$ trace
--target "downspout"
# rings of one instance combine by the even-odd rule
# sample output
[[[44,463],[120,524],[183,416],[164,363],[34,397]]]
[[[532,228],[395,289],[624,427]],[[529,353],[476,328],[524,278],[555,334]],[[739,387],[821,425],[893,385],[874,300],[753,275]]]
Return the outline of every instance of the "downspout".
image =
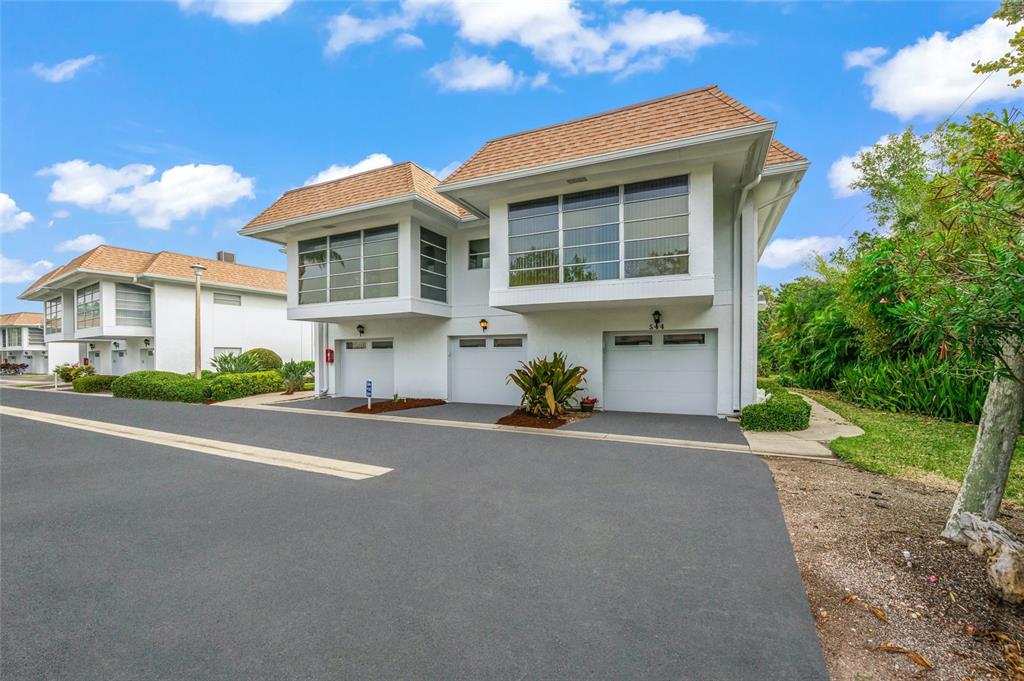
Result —
[[[749,192],[761,182],[763,175],[759,173],[751,182],[742,187],[734,216],[734,251],[735,255],[733,269],[733,327],[735,336],[733,346],[733,366],[735,370],[732,406],[734,412],[738,412],[740,408],[740,396],[742,381],[740,361],[741,357],[742,331],[742,298],[741,293],[743,281],[742,276],[742,239],[741,224],[743,207]]]

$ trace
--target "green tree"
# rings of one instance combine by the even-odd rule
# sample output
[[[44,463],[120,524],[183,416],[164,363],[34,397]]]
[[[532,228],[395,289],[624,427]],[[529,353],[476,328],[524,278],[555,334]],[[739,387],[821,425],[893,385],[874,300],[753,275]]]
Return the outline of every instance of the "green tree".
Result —
[[[976,63],[974,67],[976,73],[991,73],[1006,70],[1011,77],[1024,74],[1024,0],[1003,0],[999,10],[992,16],[1003,20],[1012,25],[1021,24],[1009,43],[1011,49],[998,59],[987,62]],[[1024,80],[1017,78],[1011,82],[1011,87],[1018,88],[1024,85]]]

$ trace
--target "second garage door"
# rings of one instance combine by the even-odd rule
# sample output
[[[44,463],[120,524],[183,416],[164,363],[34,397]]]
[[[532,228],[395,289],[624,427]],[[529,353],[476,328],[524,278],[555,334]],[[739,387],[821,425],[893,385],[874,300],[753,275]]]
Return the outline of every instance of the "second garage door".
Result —
[[[364,397],[366,380],[373,380],[373,398],[391,399],[394,394],[394,366],[393,341],[389,339],[359,340],[339,341],[337,355],[341,358],[338,366],[340,391],[339,395],[351,397]]]
[[[717,379],[716,335],[713,330],[695,331],[666,331],[627,333],[617,332],[604,334],[604,409],[614,411],[712,415],[717,413]]]
[[[525,339],[521,337],[463,337],[450,339],[450,401],[467,403],[516,405],[520,403],[521,393],[514,385],[506,385],[506,377],[519,366],[519,362],[526,359]]]

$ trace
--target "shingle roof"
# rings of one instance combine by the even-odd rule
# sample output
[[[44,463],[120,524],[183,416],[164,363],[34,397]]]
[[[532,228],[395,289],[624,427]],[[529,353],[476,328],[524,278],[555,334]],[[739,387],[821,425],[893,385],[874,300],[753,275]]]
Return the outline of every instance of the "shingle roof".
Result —
[[[165,251],[154,253],[105,245],[101,245],[75,258],[41,277],[23,292],[22,297],[50,281],[77,270],[86,270],[119,274],[167,276],[190,279],[194,276],[191,267],[192,263],[199,263],[207,268],[202,275],[203,282],[218,283],[232,286],[285,292],[287,288],[285,272],[243,265]]]
[[[252,227],[329,211],[357,206],[391,198],[416,194],[443,210],[458,216],[471,215],[452,201],[436,192],[435,188],[440,182],[429,173],[412,162],[404,162],[313,185],[289,190],[245,226]]]
[[[765,118],[726,94],[714,84],[559,124],[506,136],[489,141],[459,168],[442,182],[441,186],[497,174],[711,133],[767,122]],[[804,159],[781,144],[773,143],[768,164]],[[788,153],[795,157],[782,159]]]
[[[0,314],[0,326],[43,326],[43,317],[42,313],[30,312],[14,312],[16,313]]]

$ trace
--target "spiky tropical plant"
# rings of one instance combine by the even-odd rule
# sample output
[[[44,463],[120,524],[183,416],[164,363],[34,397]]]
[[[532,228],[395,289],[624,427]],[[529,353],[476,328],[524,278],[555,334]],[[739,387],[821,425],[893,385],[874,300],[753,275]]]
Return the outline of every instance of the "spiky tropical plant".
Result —
[[[250,355],[245,354],[237,355],[233,353],[226,353],[218,356],[211,359],[211,364],[217,373],[248,373],[257,372],[262,370],[262,366],[256,358]]]
[[[308,373],[307,367],[305,362],[298,362],[293,360],[284,363],[281,368],[277,369],[277,373],[281,376],[283,383],[285,394],[292,394],[297,390],[302,390],[305,384]]]
[[[567,365],[566,354],[555,352],[551,358],[543,357],[520,363],[521,367],[508,375],[506,382],[516,385],[522,392],[521,407],[532,415],[550,418],[556,418],[563,415],[577,392],[583,389],[587,368]]]

